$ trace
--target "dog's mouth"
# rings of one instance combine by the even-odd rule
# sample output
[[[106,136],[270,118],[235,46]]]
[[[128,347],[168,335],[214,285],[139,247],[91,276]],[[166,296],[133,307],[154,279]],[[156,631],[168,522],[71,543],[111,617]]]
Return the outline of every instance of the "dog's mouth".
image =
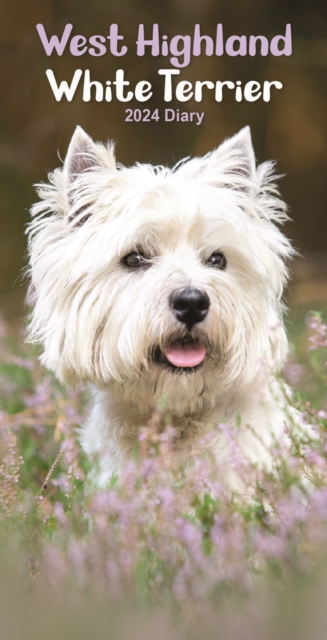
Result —
[[[154,350],[154,359],[156,363],[167,367],[172,371],[178,373],[191,373],[199,369],[202,365],[206,356],[206,348],[200,340],[189,338],[184,338],[170,343],[164,350],[161,350],[159,346]]]

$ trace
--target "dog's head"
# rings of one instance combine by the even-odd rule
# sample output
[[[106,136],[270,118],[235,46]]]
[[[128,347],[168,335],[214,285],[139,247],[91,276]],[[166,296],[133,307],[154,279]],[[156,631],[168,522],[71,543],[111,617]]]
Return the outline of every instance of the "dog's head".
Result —
[[[40,201],[32,210],[34,219],[29,228],[30,270],[35,302],[30,325],[30,337],[43,345],[43,362],[64,381],[87,380],[103,385],[114,383],[135,399],[169,393],[189,397],[211,397],[249,387],[258,377],[264,361],[277,370],[285,358],[286,340],[281,318],[281,298],[287,275],[285,260],[292,252],[289,242],[275,225],[286,220],[285,208],[272,181],[272,163],[265,163],[256,169],[249,128],[244,129],[205,157],[182,161],[172,169],[142,165],[126,168],[116,164],[112,147],[95,143],[78,127],[71,142],[63,168],[49,176],[50,184],[39,186]]]

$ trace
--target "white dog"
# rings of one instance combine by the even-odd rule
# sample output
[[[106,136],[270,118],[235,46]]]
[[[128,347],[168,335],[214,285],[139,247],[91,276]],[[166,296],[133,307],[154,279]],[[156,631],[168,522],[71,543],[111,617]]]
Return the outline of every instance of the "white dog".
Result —
[[[208,425],[213,425],[217,435],[218,467],[226,475],[226,443],[219,423],[241,423],[251,428],[239,427],[239,445],[252,460],[265,461],[266,449],[260,442],[268,444],[281,433],[285,419],[285,407],[272,376],[279,372],[287,354],[287,341],[283,324],[281,298],[287,275],[285,260],[293,254],[290,244],[275,225],[288,217],[272,179],[272,163],[264,163],[256,168],[249,128],[245,128],[203,158],[186,159],[171,169],[138,164],[131,168],[116,165],[113,146],[96,143],[78,126],[73,136],[64,165],[49,176],[49,184],[39,185],[38,192],[42,200],[32,208],[33,220],[29,228],[30,269],[34,303],[29,332],[29,338],[43,346],[42,362],[66,385],[82,380],[90,382],[95,397],[92,416],[81,431],[81,441],[86,452],[100,458],[99,484],[105,484],[131,454],[141,426],[147,423],[163,397],[165,409],[160,427],[164,429],[166,413],[176,431],[175,448],[184,456],[197,446]]]

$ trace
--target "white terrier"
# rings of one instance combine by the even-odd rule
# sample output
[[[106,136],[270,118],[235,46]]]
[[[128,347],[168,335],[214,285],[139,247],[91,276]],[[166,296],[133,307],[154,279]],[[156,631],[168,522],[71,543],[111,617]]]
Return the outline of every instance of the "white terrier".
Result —
[[[283,324],[281,297],[288,273],[284,261],[293,254],[290,244],[275,225],[287,219],[285,207],[272,180],[273,163],[264,163],[256,168],[249,128],[245,128],[204,157],[179,162],[173,169],[138,164],[131,168],[116,165],[113,146],[96,143],[78,126],[73,136],[64,165],[49,176],[50,183],[39,185],[38,192],[42,201],[33,206],[29,237],[31,285],[34,295],[34,304],[29,331],[30,340],[43,345],[42,362],[67,385],[81,380],[90,382],[94,396],[94,407],[90,418],[81,431],[81,441],[86,452],[100,457],[98,483],[103,486],[130,455],[137,441],[140,427],[147,423],[163,398],[165,406],[159,428],[164,428],[166,413],[176,431],[175,448],[183,457],[196,447],[208,426],[212,425],[217,435],[218,468],[224,476],[228,471],[225,436],[218,423],[241,423],[251,428],[239,427],[239,444],[251,461],[266,462],[266,446],[282,433],[286,405],[271,378],[279,372],[287,354],[287,341]]]

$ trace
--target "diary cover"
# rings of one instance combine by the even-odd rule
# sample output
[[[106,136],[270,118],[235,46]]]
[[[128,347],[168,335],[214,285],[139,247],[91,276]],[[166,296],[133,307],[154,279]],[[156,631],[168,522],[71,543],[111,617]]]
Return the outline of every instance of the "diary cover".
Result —
[[[326,549],[327,478],[326,325],[318,313],[305,320],[308,310],[327,308],[326,205],[327,12],[320,0],[0,0],[1,107],[0,112],[0,556],[1,629],[13,629],[12,637],[28,637],[32,616],[43,638],[95,638],[113,628],[144,638],[160,632],[171,637],[217,637],[216,629],[240,629],[246,637],[269,637],[261,628],[294,630],[326,628],[320,584],[306,605],[303,596]],[[36,302],[29,331],[31,340],[42,345],[41,361],[19,332],[25,316],[27,245],[25,232],[31,205],[38,200],[35,183],[44,202],[36,205],[30,252],[34,283],[29,301]],[[291,311],[284,330],[282,296],[292,244],[298,251],[291,265],[292,281],[285,300]],[[136,225],[140,183],[145,193],[158,176],[169,177],[163,188],[151,191]],[[272,165],[264,164],[256,174],[250,131],[257,164],[275,160],[281,199],[273,186]],[[119,167],[140,164],[131,171],[120,171],[115,192],[113,142]],[[93,384],[93,409],[85,402],[84,382]],[[297,600],[284,585],[306,584]],[[150,252],[157,231],[165,251]],[[70,147],[64,171],[57,171],[48,185],[48,172],[62,166]],[[221,201],[214,195],[217,164]],[[274,597],[281,584],[286,606]],[[144,242],[129,241],[135,229]],[[178,171],[170,173],[163,167],[178,165]],[[107,151],[94,142],[110,143]],[[209,154],[227,139],[220,152]],[[281,233],[274,224],[285,222]]]

